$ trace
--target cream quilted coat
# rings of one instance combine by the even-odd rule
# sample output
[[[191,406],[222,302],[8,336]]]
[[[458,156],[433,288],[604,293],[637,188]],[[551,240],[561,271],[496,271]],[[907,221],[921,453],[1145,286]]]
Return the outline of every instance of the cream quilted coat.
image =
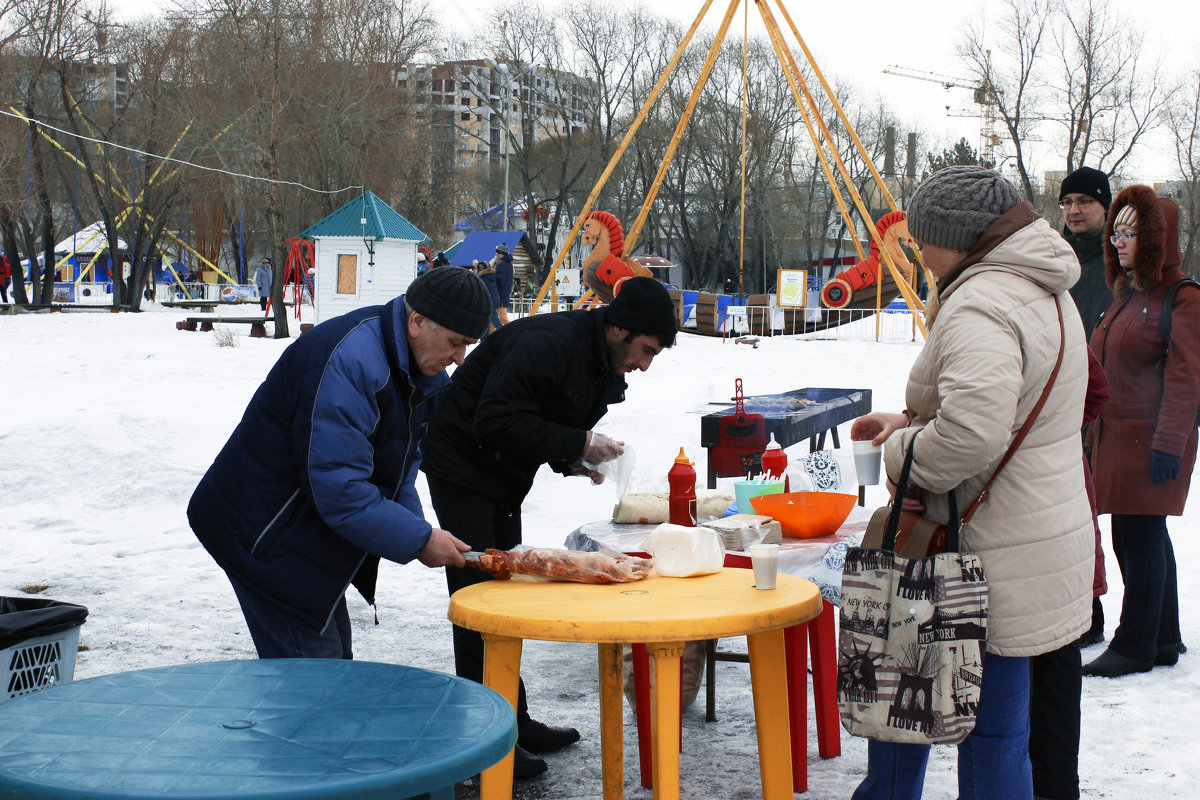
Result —
[[[1082,323],[1067,290],[1078,279],[1080,266],[1068,244],[1025,203],[997,220],[968,260],[969,266],[939,290],[940,303],[927,342],[910,371],[905,397],[913,425],[892,435],[885,447],[885,466],[893,481],[899,476],[908,443],[916,437],[912,480],[923,489],[931,517],[946,519],[946,493],[958,486],[959,513],[979,493],[1040,396],[1057,357],[1060,335],[1053,294],[1061,300],[1066,336],[1063,364],[1051,394],[1033,428],[990,490],[990,495],[963,531],[962,549],[981,555],[989,585],[988,652],[1006,656],[1029,656],[1052,651],[1078,638],[1090,626],[1094,536],[1082,469],[1080,431],[1088,370]]]

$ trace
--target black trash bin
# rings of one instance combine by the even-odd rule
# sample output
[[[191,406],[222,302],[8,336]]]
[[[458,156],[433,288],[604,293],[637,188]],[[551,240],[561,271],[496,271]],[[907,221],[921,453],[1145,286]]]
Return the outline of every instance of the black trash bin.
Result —
[[[59,683],[70,682],[73,678],[80,628],[88,614],[87,608],[80,605],[39,598],[17,598],[0,596],[0,702],[8,699]]]

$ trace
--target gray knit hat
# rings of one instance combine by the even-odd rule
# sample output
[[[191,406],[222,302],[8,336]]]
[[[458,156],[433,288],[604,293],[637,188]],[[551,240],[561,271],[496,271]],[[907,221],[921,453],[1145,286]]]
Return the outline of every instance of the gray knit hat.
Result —
[[[920,243],[932,244],[954,250],[971,250],[985,232],[998,218],[1021,202],[1020,194],[1013,184],[995,171],[976,166],[962,165],[948,167],[933,174],[919,186],[909,203],[906,212],[906,220],[910,234]]]
[[[488,291],[482,280],[472,270],[461,268],[443,268],[424,272],[408,286],[405,298],[411,309],[456,333],[476,339],[481,338],[488,329],[492,306]]]

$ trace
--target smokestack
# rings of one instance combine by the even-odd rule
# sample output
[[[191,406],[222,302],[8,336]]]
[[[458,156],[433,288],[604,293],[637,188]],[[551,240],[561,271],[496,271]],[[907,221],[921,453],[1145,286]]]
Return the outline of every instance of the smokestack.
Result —
[[[895,170],[894,166],[895,156],[895,130],[893,126],[889,126],[885,129],[884,152],[884,158],[883,177],[888,178],[895,177]]]

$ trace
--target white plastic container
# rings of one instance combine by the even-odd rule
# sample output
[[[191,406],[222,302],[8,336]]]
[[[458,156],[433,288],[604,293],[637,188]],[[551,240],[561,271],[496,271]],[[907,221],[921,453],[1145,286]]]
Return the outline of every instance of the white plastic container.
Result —
[[[654,568],[661,577],[690,577],[718,572],[723,568],[725,551],[719,534],[710,528],[688,527],[662,523],[648,537],[644,546],[654,556]]]

